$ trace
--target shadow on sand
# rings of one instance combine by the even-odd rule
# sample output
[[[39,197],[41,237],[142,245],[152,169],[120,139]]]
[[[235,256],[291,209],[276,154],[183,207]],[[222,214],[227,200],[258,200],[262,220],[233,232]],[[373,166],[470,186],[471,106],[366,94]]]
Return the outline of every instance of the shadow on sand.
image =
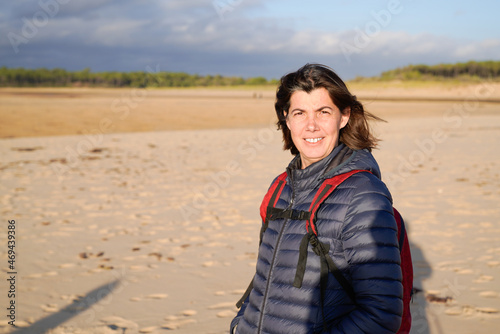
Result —
[[[91,291],[85,296],[77,300],[73,301],[74,302],[57,312],[35,322],[28,327],[18,329],[10,333],[12,334],[31,334],[35,333],[39,334],[44,333],[59,326],[61,324],[65,322],[88,309],[95,304],[107,296],[119,285],[120,281],[117,279],[110,283],[98,287]]]
[[[443,333],[440,325],[438,319],[433,317],[431,313],[430,319],[427,310],[428,302],[426,298],[426,294],[422,282],[431,277],[432,271],[431,266],[427,260],[422,249],[409,238],[410,247],[412,256],[414,275],[413,288],[414,286],[414,293],[410,307],[412,318],[411,334],[428,334],[432,333],[439,334]],[[405,221],[406,226],[408,233],[411,227],[411,222]]]

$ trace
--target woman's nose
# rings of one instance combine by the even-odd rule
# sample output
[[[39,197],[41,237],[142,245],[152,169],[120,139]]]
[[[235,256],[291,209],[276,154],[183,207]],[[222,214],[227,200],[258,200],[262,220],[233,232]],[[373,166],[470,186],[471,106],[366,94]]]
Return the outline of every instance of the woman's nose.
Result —
[[[318,121],[316,117],[315,113],[311,113],[307,115],[307,128],[310,130],[316,130],[317,128],[317,121]]]

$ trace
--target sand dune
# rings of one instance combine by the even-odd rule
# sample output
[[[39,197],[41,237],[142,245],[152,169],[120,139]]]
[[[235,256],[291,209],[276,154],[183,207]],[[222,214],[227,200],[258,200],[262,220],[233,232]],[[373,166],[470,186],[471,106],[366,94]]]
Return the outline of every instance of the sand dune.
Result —
[[[230,321],[237,311],[234,305],[251,279],[256,259],[259,227],[258,206],[271,180],[284,169],[292,156],[281,150],[281,138],[272,123],[273,104],[272,91],[150,91],[123,120],[113,118],[114,131],[95,131],[116,98],[121,98],[124,91],[81,90],[81,94],[71,90],[3,90],[0,94],[2,122],[0,130],[0,183],[1,217],[4,222],[15,219],[16,229],[16,330],[8,325],[6,317],[0,324],[0,332],[29,333],[227,333]],[[422,290],[414,296],[412,311],[414,322],[412,333],[494,333],[500,324],[500,161],[495,144],[500,142],[500,104],[479,102],[473,86],[452,101],[392,101],[370,98],[369,92],[364,93],[366,104],[389,122],[374,126],[383,139],[379,150],[374,151],[397,207],[407,221],[414,260],[416,286]],[[7,234],[5,227],[0,237],[3,278],[8,273]],[[7,280],[2,278],[0,286],[4,308],[9,305]],[[480,97],[495,99],[499,91],[496,85],[491,94]]]

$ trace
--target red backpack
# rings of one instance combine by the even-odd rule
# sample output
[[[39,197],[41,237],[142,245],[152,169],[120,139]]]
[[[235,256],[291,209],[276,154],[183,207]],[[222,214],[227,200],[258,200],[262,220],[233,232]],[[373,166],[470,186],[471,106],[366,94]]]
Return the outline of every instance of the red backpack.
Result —
[[[317,192],[308,211],[300,211],[292,209],[284,210],[275,207],[286,182],[286,171],[277,177],[269,189],[262,202],[260,212],[263,222],[260,234],[260,244],[269,220],[284,218],[299,220],[306,220],[306,229],[308,233],[303,237],[299,251],[299,258],[294,283],[295,287],[300,288],[304,276],[307,258],[307,247],[310,242],[316,255],[321,257],[321,274],[320,278],[321,300],[321,305],[323,305],[324,294],[328,272],[332,273],[355,304],[355,295],[351,283],[346,279],[328,254],[329,245],[319,242],[316,226],[316,214],[320,206],[333,191],[344,181],[352,175],[361,172],[370,172],[365,170],[354,170],[325,180]],[[404,222],[398,211],[393,208],[398,228],[399,246],[401,257],[401,263],[403,291],[403,309],[402,322],[398,333],[409,333],[411,326],[410,304],[413,287],[413,269],[409,244]],[[248,296],[253,287],[252,281],[246,292],[237,304],[238,309]]]

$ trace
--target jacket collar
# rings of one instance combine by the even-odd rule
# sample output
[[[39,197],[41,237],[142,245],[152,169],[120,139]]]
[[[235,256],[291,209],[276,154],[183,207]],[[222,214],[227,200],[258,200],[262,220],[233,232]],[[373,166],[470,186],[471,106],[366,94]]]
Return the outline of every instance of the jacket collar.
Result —
[[[301,169],[301,163],[300,154],[296,155],[287,168],[287,182],[293,186],[295,190],[308,189],[312,189],[319,186],[325,179],[357,169],[370,171],[374,175],[381,179],[379,166],[371,153],[367,150],[353,150],[341,142],[328,156],[323,159],[312,164],[304,169]]]
[[[313,189],[321,184],[325,177],[325,173],[333,168],[339,163],[339,158],[348,156],[349,154],[344,153],[340,154],[342,152],[347,150],[353,152],[350,148],[341,143],[325,158],[310,165],[304,169],[301,169],[301,163],[300,154],[296,155],[287,168],[287,173],[288,175],[287,182],[291,184],[297,192],[304,189]]]

